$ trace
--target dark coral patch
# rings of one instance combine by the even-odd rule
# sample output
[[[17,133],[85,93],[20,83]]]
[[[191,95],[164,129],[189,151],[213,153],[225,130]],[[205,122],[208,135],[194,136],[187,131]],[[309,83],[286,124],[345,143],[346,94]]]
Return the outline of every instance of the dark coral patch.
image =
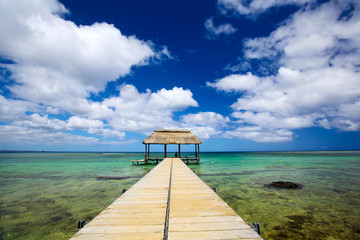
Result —
[[[302,189],[303,187],[303,185],[298,183],[289,182],[285,181],[275,181],[277,182],[272,182],[269,184],[264,184],[264,187],[271,188],[288,189]]]

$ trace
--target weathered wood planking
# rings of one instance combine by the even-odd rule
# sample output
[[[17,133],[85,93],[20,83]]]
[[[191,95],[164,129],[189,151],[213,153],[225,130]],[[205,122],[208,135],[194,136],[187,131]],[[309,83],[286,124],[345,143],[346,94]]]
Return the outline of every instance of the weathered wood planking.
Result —
[[[164,232],[164,224],[167,204],[170,173],[171,160],[162,162],[129,189],[102,212],[75,235],[72,239],[76,240],[81,239],[162,239]]]
[[[173,164],[172,179],[170,201],[170,219],[168,240],[183,239],[262,239],[255,231],[250,228],[248,224],[239,216],[206,184],[190,169],[179,159],[173,159]]]
[[[207,185],[178,158],[167,158],[140,180],[83,228],[72,238],[73,240],[86,239],[164,239],[164,234],[166,214],[170,186],[169,217],[167,233],[168,240],[175,239],[263,239],[254,231]],[[169,184],[171,178],[171,186]]]

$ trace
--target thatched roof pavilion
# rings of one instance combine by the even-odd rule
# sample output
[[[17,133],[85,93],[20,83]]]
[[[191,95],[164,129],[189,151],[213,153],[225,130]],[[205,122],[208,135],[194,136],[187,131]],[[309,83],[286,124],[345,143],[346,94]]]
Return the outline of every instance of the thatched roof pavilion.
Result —
[[[168,130],[164,129],[166,130],[155,130],[150,136],[145,139],[144,138],[143,144],[200,144],[203,142],[188,130]]]
[[[176,152],[175,157],[181,158],[181,154],[180,149],[181,144],[195,144],[195,157],[186,157],[187,162],[195,160],[198,164],[200,160],[199,144],[202,144],[202,141],[194,135],[191,131],[187,130],[174,130],[164,129],[162,130],[156,130],[148,137],[143,140],[143,144],[145,144],[145,162],[154,160],[149,156],[150,152],[150,144],[160,144],[164,145],[164,158],[168,157],[167,156],[166,147],[169,144],[174,144],[178,145],[178,155]],[[155,160],[158,162],[158,159]]]

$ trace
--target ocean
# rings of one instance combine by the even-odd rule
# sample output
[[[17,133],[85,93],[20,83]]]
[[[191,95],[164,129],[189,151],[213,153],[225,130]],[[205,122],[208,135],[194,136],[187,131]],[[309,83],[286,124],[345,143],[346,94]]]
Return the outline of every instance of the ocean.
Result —
[[[211,187],[215,188],[218,195],[225,201],[246,221],[260,223],[261,235],[264,239],[360,239],[360,152],[223,152],[219,153],[201,153],[201,165],[190,165],[197,175]],[[130,161],[142,159],[144,153],[45,153],[0,153],[0,239],[68,239],[77,232],[77,221],[82,220],[89,221],[122,194],[123,190],[129,188],[155,166],[133,166]],[[274,181],[290,181],[303,185],[302,189],[284,189],[268,188],[264,186]],[[120,176],[124,179],[110,180],[98,180],[97,176]]]

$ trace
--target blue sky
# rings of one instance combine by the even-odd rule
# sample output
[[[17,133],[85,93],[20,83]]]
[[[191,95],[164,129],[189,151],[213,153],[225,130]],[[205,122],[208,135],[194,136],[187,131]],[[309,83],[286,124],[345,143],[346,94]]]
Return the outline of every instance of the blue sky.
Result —
[[[25,150],[100,151],[143,151],[142,140],[156,129],[189,129],[203,140],[202,151],[360,150],[360,45],[360,5],[358,1],[273,0],[157,1],[134,0],[130,1],[40,0],[36,1],[20,0],[0,1],[0,149]]]

